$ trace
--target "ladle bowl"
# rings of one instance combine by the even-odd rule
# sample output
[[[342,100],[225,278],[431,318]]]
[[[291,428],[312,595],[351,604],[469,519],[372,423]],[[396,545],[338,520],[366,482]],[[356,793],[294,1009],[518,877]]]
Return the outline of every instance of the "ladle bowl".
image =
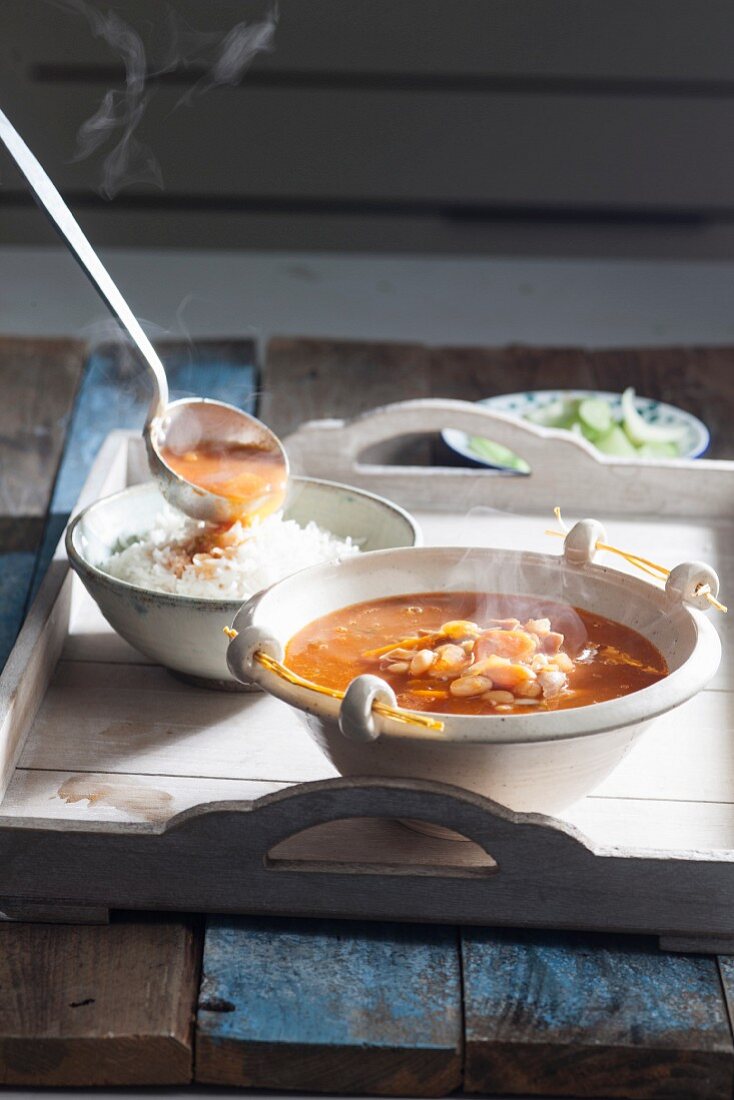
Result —
[[[186,398],[168,404],[161,413],[150,418],[143,431],[149,466],[160,490],[169,503],[193,518],[214,523],[231,523],[243,518],[243,514],[266,514],[282,504],[289,473],[287,457],[280,442],[273,432],[254,417],[227,403],[202,398]],[[193,450],[200,444],[214,441],[221,445],[231,444],[244,445],[274,458],[270,489],[266,486],[262,495],[243,503],[204,489],[183,478],[168,465],[162,454],[164,446],[177,453]]]

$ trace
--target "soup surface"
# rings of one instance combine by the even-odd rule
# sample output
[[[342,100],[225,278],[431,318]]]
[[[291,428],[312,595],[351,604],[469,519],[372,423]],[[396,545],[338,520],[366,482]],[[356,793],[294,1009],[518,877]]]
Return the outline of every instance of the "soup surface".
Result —
[[[262,501],[256,512],[261,518],[279,508],[284,501],[287,485],[281,454],[247,444],[211,441],[204,442],[189,450],[178,452],[166,446],[161,449],[161,457],[171,469],[192,484],[237,503],[250,506]]]
[[[322,685],[344,690],[359,673],[374,673],[385,679],[394,689],[400,706],[413,710],[461,714],[521,713],[583,706],[629,694],[662,679],[668,672],[665,660],[654,645],[633,629],[583,609],[530,597],[470,592],[442,592],[392,597],[348,606],[309,623],[288,642],[285,664],[300,676]]]

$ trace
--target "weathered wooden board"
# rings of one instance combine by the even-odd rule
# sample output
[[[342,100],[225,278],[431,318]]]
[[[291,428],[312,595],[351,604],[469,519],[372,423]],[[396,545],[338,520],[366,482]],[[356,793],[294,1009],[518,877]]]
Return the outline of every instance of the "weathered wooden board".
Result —
[[[285,705],[261,693],[217,693],[180,682],[159,666],[95,663],[91,675],[89,662],[60,662],[52,686],[37,718],[22,760],[22,767],[63,770],[125,772],[230,779],[270,780],[284,782],[325,778],[336,773]],[[62,729],[68,730],[68,737],[59,738]]]
[[[7,396],[0,407],[0,670],[4,665],[21,625],[33,577],[37,552],[43,536],[44,519],[63,446],[66,429],[82,364],[83,345],[73,340],[26,340],[4,337],[0,342],[0,392]]]
[[[377,1095],[442,1096],[461,1085],[462,1043],[461,983],[457,937],[455,929],[294,921],[210,919],[207,926],[197,1020],[196,1081],[211,1084]]]
[[[53,482],[63,447],[70,412],[82,365],[83,345],[75,340],[33,340],[3,337],[0,343],[0,390],[6,397],[0,405],[0,515],[20,517],[45,515]]]
[[[269,341],[258,415],[278,434],[284,437],[305,421],[314,418],[352,416],[391,401],[430,396],[430,353],[426,347],[411,344],[346,342],[334,340],[309,340],[278,338]]]
[[[734,1047],[715,959],[661,954],[653,943],[602,937],[468,930],[463,933],[462,948],[466,1050],[464,1088],[468,1092],[553,1096],[652,1098],[729,1100],[734,1079]]]
[[[23,618],[27,595],[33,576],[36,558],[36,550],[15,552],[0,552],[0,668],[2,668],[11,650]]]
[[[99,926],[0,925],[0,1082],[4,1085],[31,1086],[176,1085],[190,1082],[192,1074],[192,1025],[198,980],[198,960],[193,925],[184,921],[138,921]]]

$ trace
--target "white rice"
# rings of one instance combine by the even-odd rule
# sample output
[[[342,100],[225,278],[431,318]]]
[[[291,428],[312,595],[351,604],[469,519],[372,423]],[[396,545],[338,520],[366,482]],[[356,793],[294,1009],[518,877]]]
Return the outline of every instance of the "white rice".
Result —
[[[156,518],[155,526],[145,536],[137,538],[118,549],[99,567],[114,577],[145,588],[174,594],[217,599],[244,599],[299,569],[315,564],[359,553],[359,547],[349,538],[341,540],[310,521],[304,528],[293,520],[285,520],[279,515],[271,516],[255,527],[247,529],[236,523],[228,532],[222,544],[204,552],[196,553],[194,543],[207,529],[205,524],[193,520],[167,507]]]

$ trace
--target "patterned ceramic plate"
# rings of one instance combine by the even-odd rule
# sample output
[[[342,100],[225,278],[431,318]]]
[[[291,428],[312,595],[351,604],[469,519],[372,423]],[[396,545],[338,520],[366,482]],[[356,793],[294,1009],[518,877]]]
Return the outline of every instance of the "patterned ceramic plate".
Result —
[[[569,390],[539,390],[499,395],[484,399],[477,403],[499,412],[523,418],[529,414],[564,398],[598,398],[608,403],[615,420],[622,421],[621,394],[603,391]],[[704,454],[710,444],[710,433],[704,424],[690,413],[668,404],[651,399],[637,396],[635,400],[636,409],[646,422],[660,426],[682,428],[684,433],[679,444],[681,458],[697,458]],[[511,470],[523,473],[529,469],[522,460],[508,451],[506,464],[489,460],[474,449],[474,441],[467,433],[453,429],[445,429],[441,434],[446,445],[463,457],[488,468]]]

